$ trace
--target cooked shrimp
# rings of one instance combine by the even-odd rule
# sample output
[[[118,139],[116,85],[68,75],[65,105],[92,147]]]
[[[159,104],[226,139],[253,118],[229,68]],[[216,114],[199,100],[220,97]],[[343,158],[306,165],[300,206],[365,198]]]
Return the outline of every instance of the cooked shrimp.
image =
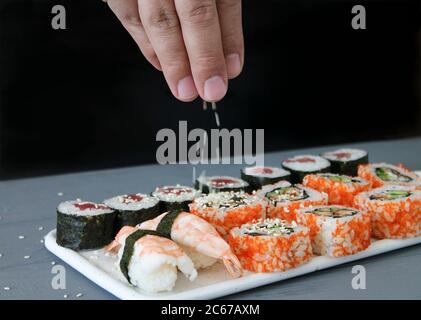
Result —
[[[147,291],[152,292],[171,290],[173,287],[177,278],[176,266],[191,282],[197,277],[197,272],[191,260],[182,249],[182,248],[173,241],[164,237],[153,235],[145,235],[136,241],[134,247],[134,251],[128,266],[128,274],[131,283]],[[113,242],[105,250],[115,252],[118,247],[118,255],[120,260],[123,254],[125,241],[127,237],[138,229],[134,227],[130,227],[126,226],[121,229]]]
[[[213,226],[201,218],[195,215],[186,212],[182,212],[177,217],[172,225],[171,238],[177,243],[195,251],[205,256],[222,260],[229,274],[234,277],[242,276],[242,268],[240,263],[225,240],[221,237]],[[167,213],[164,213],[154,219],[144,222],[137,226],[141,229],[148,230],[155,230],[161,220]]]

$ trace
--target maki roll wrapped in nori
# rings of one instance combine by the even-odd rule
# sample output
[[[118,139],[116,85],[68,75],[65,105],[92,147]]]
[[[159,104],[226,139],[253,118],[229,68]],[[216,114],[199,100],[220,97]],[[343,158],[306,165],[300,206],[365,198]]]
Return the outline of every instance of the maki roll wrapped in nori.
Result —
[[[282,163],[282,167],[291,172],[291,183],[301,183],[306,175],[314,173],[325,173],[330,172],[331,166],[329,161],[323,158],[318,156],[308,155],[300,155],[284,160]]]
[[[368,154],[365,150],[345,148],[323,153],[321,156],[326,159],[330,161],[331,165],[331,172],[334,173],[352,176],[356,176],[358,172],[358,166],[362,164],[368,164]]]
[[[196,189],[197,189],[204,193],[224,192],[229,191],[237,192],[238,191],[243,191],[248,192],[250,188],[249,183],[241,179],[228,176],[199,176],[196,181],[195,185]]]
[[[246,167],[241,170],[241,178],[250,184],[251,189],[256,190],[261,188],[262,186],[275,183],[282,180],[289,181],[291,176],[290,172],[281,168],[271,167],[267,167],[255,166],[253,167]]]
[[[152,219],[160,214],[160,210],[159,199],[145,194],[139,194],[121,195],[105,200],[104,204],[116,211],[115,230],[116,232],[124,226],[134,226],[144,221]]]
[[[100,248],[108,244],[113,240],[114,234],[115,211],[104,204],[99,204],[91,202],[84,202],[77,200],[75,201],[68,201],[60,203],[57,209],[57,244],[61,246],[75,250],[94,249]]]
[[[193,188],[186,186],[176,185],[174,186],[164,186],[156,188],[154,192],[152,192],[152,196],[160,200],[160,209],[161,213],[169,211],[178,210],[189,211],[189,205],[193,200],[195,198],[200,195],[199,191]]]

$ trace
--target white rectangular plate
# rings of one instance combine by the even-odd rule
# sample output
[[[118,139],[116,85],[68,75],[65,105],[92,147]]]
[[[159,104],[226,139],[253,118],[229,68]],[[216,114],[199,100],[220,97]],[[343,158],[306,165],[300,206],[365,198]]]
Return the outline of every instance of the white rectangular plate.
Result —
[[[218,263],[210,268],[200,271],[196,281],[190,282],[180,272],[174,289],[170,292],[155,294],[148,294],[135,287],[129,285],[117,267],[117,257],[106,255],[103,249],[78,252],[61,247],[56,242],[56,231],[52,230],[45,236],[45,245],[47,249],[95,283],[120,299],[134,300],[177,299],[212,299],[295,277],[372,256],[421,243],[421,237],[398,240],[374,240],[368,249],[354,255],[338,258],[330,258],[322,256],[314,257],[309,263],[285,272],[281,272],[262,274],[247,272],[242,278],[232,279],[226,273],[222,264]],[[416,172],[421,176],[421,171]]]
[[[45,245],[47,249],[95,283],[119,298],[128,300],[173,299],[212,299],[291,278],[372,256],[421,243],[421,237],[398,240],[374,240],[368,249],[354,255],[338,258],[330,258],[322,256],[314,257],[309,263],[285,272],[281,272],[262,274],[247,272],[242,278],[232,279],[226,273],[222,264],[218,263],[208,269],[200,270],[197,279],[191,283],[180,273],[173,291],[156,294],[148,294],[135,287],[129,285],[120,272],[116,264],[117,260],[116,256],[106,255],[103,249],[78,252],[61,247],[56,242],[56,231],[52,230],[45,236]]]

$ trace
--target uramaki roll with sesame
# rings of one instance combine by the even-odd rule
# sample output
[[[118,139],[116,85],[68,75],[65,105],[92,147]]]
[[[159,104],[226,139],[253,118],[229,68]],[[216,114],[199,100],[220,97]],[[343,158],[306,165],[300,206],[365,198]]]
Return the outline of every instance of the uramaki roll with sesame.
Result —
[[[328,203],[328,199],[327,195],[311,188],[305,187],[301,185],[292,185],[286,181],[281,181],[271,185],[267,185],[257,192],[256,194],[268,202],[267,217],[272,218],[279,218],[290,222],[296,219],[296,210],[311,206],[325,205]]]
[[[324,174],[312,174],[305,177],[303,181],[303,185],[325,193],[328,195],[328,203],[333,205],[354,206],[354,197],[361,192],[368,191],[370,188],[370,183],[362,178],[348,176],[344,175],[326,173]]]
[[[190,212],[202,218],[212,224],[222,236],[227,236],[230,230],[233,228],[260,218],[265,217],[265,211],[267,205],[265,201],[256,196],[245,193],[241,191],[235,192],[232,191],[228,192],[211,193],[197,198],[189,205],[190,209]]]
[[[261,219],[260,221],[242,225],[231,230],[228,239],[228,241],[234,253],[240,261],[243,268],[253,272],[268,272],[285,271],[292,268],[297,267],[309,261],[312,257],[312,251],[308,228],[298,225],[294,222],[290,223],[279,219]]]
[[[339,257],[354,254],[366,249],[371,244],[371,232],[370,217],[368,214],[361,212],[356,209],[342,206],[320,206],[301,210],[297,214],[297,222],[309,228],[313,251],[315,254],[333,257]]]
[[[421,191],[415,190],[414,187],[408,186],[390,185],[375,189],[371,191],[359,194],[355,199],[356,206],[362,210],[370,214],[373,233],[374,237],[381,239],[387,238],[396,239],[412,237],[416,237],[421,235]]]
[[[362,178],[371,182],[373,188],[377,188],[386,185],[399,185],[414,186],[419,189],[421,189],[421,179],[418,175],[406,168],[401,165],[399,166],[383,163],[372,163],[374,164],[360,165],[358,169],[358,175]]]

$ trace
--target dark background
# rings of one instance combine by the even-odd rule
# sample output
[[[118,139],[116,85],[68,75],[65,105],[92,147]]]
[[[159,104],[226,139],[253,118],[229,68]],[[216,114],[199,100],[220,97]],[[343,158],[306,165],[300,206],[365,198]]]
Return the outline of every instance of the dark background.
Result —
[[[130,165],[155,162],[155,151],[159,144],[155,139],[157,131],[165,127],[177,129],[179,120],[188,120],[190,128],[200,127],[208,129],[215,126],[213,113],[202,111],[200,100],[185,105],[172,97],[161,74],[145,62],[134,43],[105,4],[98,0],[0,0],[0,179]],[[244,0],[243,4],[246,59],[243,75],[231,82],[227,96],[218,106],[222,126],[228,128],[265,128],[265,147],[266,151],[360,141],[403,137],[421,134],[420,80],[420,1],[374,1]],[[67,11],[67,30],[52,30],[51,25],[51,7],[57,4],[63,4]],[[351,7],[356,4],[364,4],[367,11],[367,30],[351,29]]]

